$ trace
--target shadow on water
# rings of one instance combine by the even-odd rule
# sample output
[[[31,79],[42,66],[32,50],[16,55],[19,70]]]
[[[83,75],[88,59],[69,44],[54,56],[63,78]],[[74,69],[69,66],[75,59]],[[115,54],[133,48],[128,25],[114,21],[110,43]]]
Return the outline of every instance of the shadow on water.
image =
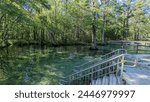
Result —
[[[29,85],[36,85],[40,84],[40,85],[44,84],[44,85],[48,84],[55,85],[59,83],[60,76],[61,77],[63,77],[69,75],[74,67],[74,66],[79,65],[102,55],[116,49],[120,48],[120,46],[109,45],[107,46],[100,46],[98,51],[92,51],[88,50],[90,46],[75,46],[55,47],[50,47],[42,46],[44,47],[33,46],[19,47],[15,47],[15,46],[3,49],[0,49],[0,84],[6,84]],[[134,48],[130,47],[129,50],[134,50]]]
[[[40,48],[36,46],[29,46],[25,47],[11,47],[4,49],[0,50],[0,84],[59,84],[58,79],[63,76],[67,75],[70,73],[71,73],[73,67],[76,65],[83,63],[88,60],[84,57],[90,56],[91,59],[95,57],[96,57],[95,54],[96,53],[90,52],[85,48],[87,47],[56,47],[58,48],[50,47],[44,47]]]

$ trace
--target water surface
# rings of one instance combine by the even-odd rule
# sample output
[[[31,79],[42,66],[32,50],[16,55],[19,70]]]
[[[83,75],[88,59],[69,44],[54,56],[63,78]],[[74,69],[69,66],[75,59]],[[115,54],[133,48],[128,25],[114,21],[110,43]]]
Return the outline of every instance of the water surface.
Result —
[[[19,47],[13,46],[8,48],[2,49],[0,49],[0,84],[5,84],[9,85],[10,84],[25,85],[27,84],[32,85],[45,84],[43,85],[50,84],[52,85],[59,84],[59,79],[70,74],[75,66],[78,65],[82,64],[95,58],[105,54],[119,48],[123,47],[119,45],[108,45],[104,47],[99,46],[99,50],[97,51],[91,51],[89,50],[89,46],[75,46],[55,47],[49,47],[43,46],[45,47],[33,46]],[[150,54],[150,47],[136,46],[127,46],[123,48],[126,48],[128,51],[128,53],[139,53]]]

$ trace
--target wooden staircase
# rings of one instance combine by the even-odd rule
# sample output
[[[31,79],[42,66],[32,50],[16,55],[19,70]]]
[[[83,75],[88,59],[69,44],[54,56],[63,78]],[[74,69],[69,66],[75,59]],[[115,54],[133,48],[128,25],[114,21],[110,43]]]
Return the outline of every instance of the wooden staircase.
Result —
[[[71,85],[102,85],[106,85],[121,84],[123,68],[124,64],[124,54],[128,53],[127,52],[126,50],[122,49],[118,49],[101,57],[84,64],[78,66],[78,70],[72,74],[66,77],[62,80],[61,79],[61,83]]]
[[[93,81],[89,84],[92,85],[120,85],[124,83],[122,82],[120,76],[118,76],[114,74],[110,74],[107,76],[105,76],[101,78],[95,79],[97,80],[91,80]]]
[[[78,66],[74,66],[76,67],[72,70],[75,72],[76,72],[83,69],[87,68],[95,64],[108,59],[108,58],[112,58],[118,55],[122,54],[126,54],[128,52],[124,49],[118,49],[116,50],[115,50],[100,57],[96,58],[93,60],[87,62]]]

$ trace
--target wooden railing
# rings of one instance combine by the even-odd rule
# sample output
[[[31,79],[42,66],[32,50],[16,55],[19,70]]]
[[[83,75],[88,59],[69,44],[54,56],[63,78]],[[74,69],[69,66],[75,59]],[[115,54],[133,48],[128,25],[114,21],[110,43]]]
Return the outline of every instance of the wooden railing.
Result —
[[[77,67],[76,65],[74,70],[78,71],[83,69],[86,68],[87,68],[95,64],[101,62],[99,61],[105,60],[109,58],[114,57],[121,54],[125,54],[128,52],[124,49],[119,49],[115,50],[100,57],[96,58],[95,59],[85,63],[78,66]]]
[[[149,43],[145,43],[145,47],[146,46],[150,47],[150,41]]]
[[[118,55],[114,57],[111,57],[111,58],[101,62],[97,63],[93,65],[88,68],[84,69],[72,74],[65,78],[64,84],[79,85],[83,85],[90,84],[92,80],[95,80],[104,76],[106,76],[110,74],[114,74],[119,76],[122,77],[123,68],[124,64],[124,54],[120,54],[122,55]]]

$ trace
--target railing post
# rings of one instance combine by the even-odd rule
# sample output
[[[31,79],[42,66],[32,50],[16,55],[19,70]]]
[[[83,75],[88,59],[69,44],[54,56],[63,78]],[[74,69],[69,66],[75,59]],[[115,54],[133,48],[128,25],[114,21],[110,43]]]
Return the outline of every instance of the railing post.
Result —
[[[92,68],[91,77],[91,82],[93,79],[93,69],[95,68]]]
[[[120,49],[118,49],[117,53],[118,51],[117,55],[121,54],[120,53]]]
[[[125,50],[125,54],[127,54],[127,50]]]
[[[124,56],[123,54],[121,61],[121,67],[120,71],[121,69],[120,76],[122,79],[123,74],[124,62]]]
[[[120,69],[119,64],[119,58],[117,58],[117,60],[116,65],[117,63],[116,75],[117,75]]]
[[[86,79],[87,80],[91,82],[92,82],[92,80],[96,78],[96,79],[100,77],[101,75],[99,74],[101,74],[99,69],[102,69],[98,67],[103,67],[101,68],[106,67],[102,70],[105,72],[104,75],[107,73],[108,74],[113,72],[109,69],[113,68],[114,74],[115,72],[117,76],[118,75],[122,78],[124,63],[124,54],[120,54],[125,52],[124,51],[126,52],[126,50],[125,50],[118,49],[118,50],[112,53],[109,54],[119,54],[119,55],[107,60],[105,60],[101,63],[95,64],[97,65],[92,66],[89,68],[83,69],[85,70],[80,70],[80,71],[73,74],[68,77],[68,84],[83,84],[87,83]],[[106,55],[105,56],[106,58]]]

